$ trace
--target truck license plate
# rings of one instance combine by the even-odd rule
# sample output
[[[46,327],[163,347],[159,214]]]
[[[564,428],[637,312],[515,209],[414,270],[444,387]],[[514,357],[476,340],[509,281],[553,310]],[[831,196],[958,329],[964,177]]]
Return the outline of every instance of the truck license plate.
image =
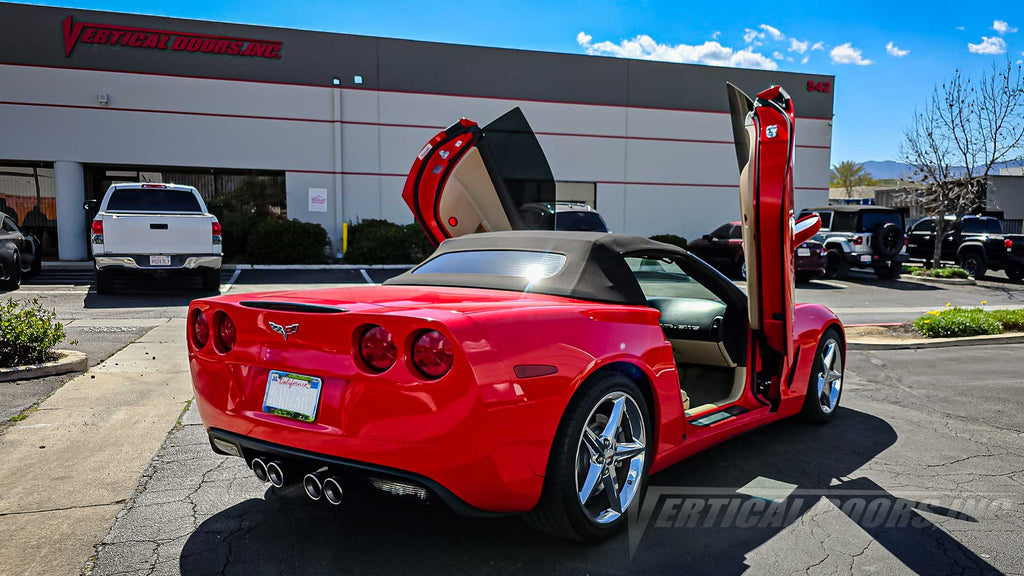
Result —
[[[171,264],[171,260],[170,256],[156,255],[151,255],[149,259],[150,266],[168,266]]]

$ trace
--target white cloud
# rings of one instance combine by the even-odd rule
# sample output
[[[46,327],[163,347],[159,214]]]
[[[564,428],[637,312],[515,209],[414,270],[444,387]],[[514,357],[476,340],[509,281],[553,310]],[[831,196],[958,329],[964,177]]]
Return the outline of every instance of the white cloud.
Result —
[[[823,51],[825,49],[824,42],[820,41],[815,43],[815,44],[811,46],[811,50],[819,50]]]
[[[794,38],[790,38],[790,44],[789,51],[798,53],[803,54],[809,49],[810,45],[809,41],[799,41]]]
[[[762,30],[775,41],[780,41],[784,39],[785,35],[778,29],[766,24],[762,24],[758,27]]]
[[[968,43],[969,52],[977,54],[1003,54],[1006,50],[1006,43],[1001,37],[988,37],[982,36],[982,42],[975,44]]]
[[[771,57],[777,60],[781,60],[785,58],[784,54],[778,51],[774,51]]]
[[[1018,28],[1014,27],[1010,27],[1007,21],[1001,20],[994,20],[993,24],[992,29],[1001,35],[1008,33],[1014,33],[1018,31]]]
[[[776,62],[760,53],[747,49],[738,50],[722,45],[716,41],[707,41],[699,45],[678,44],[674,45],[658,43],[647,35],[639,35],[634,38],[616,43],[609,41],[592,43],[592,36],[580,31],[576,38],[577,42],[587,54],[682,63],[695,63],[719,66],[775,70],[779,67]]]
[[[801,61],[801,64],[807,64],[809,60],[809,56],[804,56]]]
[[[846,64],[869,65],[874,63],[870,60],[862,58],[862,49],[854,48],[850,42],[837,46],[831,50],[830,55],[832,62],[836,64]]]
[[[717,30],[713,32],[712,37],[713,40],[717,40],[720,36],[721,35],[721,31],[717,31]]]
[[[910,53],[910,50],[901,49],[895,45],[891,40],[886,46],[886,50],[888,54],[897,57],[903,57]]]
[[[748,44],[752,44],[758,37],[763,38],[763,33],[760,33],[753,29],[745,29],[743,37],[744,42]]]
[[[964,31],[965,30],[965,26],[957,26],[956,29],[960,31]]]

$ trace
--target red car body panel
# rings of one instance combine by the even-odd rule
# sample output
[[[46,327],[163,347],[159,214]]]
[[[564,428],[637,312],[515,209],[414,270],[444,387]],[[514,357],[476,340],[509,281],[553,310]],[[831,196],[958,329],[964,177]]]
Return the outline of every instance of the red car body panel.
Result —
[[[711,425],[694,425],[684,412],[678,369],[656,309],[647,306],[601,303],[559,296],[486,289],[390,285],[220,296],[196,300],[190,305],[188,350],[197,406],[205,427],[258,441],[413,474],[436,483],[474,509],[492,512],[522,512],[534,508],[541,494],[552,444],[571,398],[596,371],[612,370],[630,375],[645,392],[653,415],[653,473],[723,440],[798,412],[803,404],[820,336],[829,327],[843,328],[834,314],[819,304],[793,305],[792,108],[784,94],[769,90],[759,95],[758,105],[743,114],[754,125],[760,141],[749,142],[761,187],[744,214],[757,215],[757,240],[746,247],[759,263],[756,306],[751,306],[748,330],[747,384],[736,404],[747,411]],[[447,138],[445,131],[432,140],[417,159],[403,195],[433,241],[443,240],[456,226],[447,227],[435,210],[446,171],[473,144],[466,139],[455,151],[454,138],[443,168],[434,173],[435,147]],[[323,383],[318,410],[312,423],[263,412],[263,399],[271,369],[321,378]],[[433,381],[420,374],[410,358],[414,337],[426,330],[438,330],[454,344],[454,359],[450,371]],[[392,332],[399,356],[391,367],[379,373],[369,370],[358,353],[360,335],[373,324]],[[200,313],[215,327],[226,314],[238,331],[233,347],[227,351],[211,327],[209,342],[200,346],[192,332]],[[517,368],[541,365],[536,377],[517,377]],[[759,396],[755,383],[770,379],[768,398]],[[476,125],[464,119],[459,125],[468,135]],[[286,335],[272,326],[299,324]],[[769,136],[765,128],[773,122],[779,131]],[[775,98],[789,111],[763,100]],[[327,307],[315,312],[301,306]]]

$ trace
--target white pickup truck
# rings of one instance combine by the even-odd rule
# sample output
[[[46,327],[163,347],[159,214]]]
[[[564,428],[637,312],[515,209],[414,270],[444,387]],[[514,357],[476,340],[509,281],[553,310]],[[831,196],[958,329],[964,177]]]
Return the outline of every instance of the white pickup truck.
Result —
[[[91,243],[95,263],[97,291],[101,293],[113,292],[115,274],[123,272],[147,273],[162,277],[172,273],[191,272],[201,274],[204,290],[219,291],[222,256],[221,226],[216,217],[209,213],[201,196],[194,187],[170,184],[142,183],[113,184],[106,192],[91,226]]]

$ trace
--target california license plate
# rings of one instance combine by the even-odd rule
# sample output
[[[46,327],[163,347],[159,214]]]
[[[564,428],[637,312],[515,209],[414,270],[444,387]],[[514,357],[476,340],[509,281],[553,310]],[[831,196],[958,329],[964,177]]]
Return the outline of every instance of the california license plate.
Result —
[[[862,262],[866,263],[871,261],[871,256],[869,255],[861,255],[860,258],[861,262]]]
[[[306,422],[313,422],[316,416],[322,383],[320,378],[274,370],[269,373],[263,406],[265,412]]]
[[[797,255],[800,256],[810,256],[810,249],[808,248],[798,248],[797,251]]]
[[[149,260],[150,266],[168,266],[171,264],[171,260],[170,256],[158,255],[150,255]]]

